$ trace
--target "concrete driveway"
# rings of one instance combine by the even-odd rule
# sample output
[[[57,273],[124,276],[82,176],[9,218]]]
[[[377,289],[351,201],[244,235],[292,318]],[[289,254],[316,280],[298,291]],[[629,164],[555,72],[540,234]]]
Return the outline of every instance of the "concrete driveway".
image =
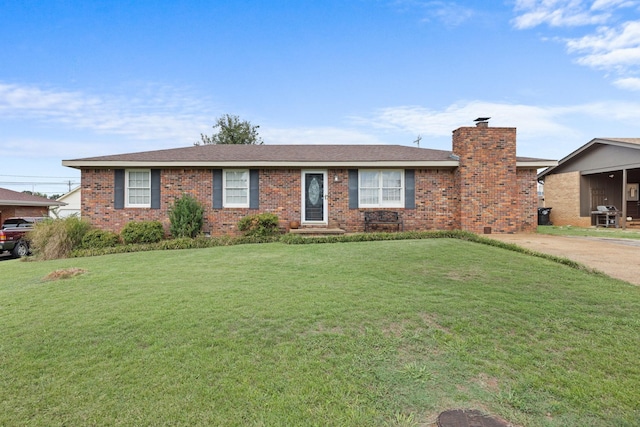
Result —
[[[539,252],[567,258],[602,272],[612,277],[626,281],[636,285],[640,285],[640,240],[628,239],[619,239],[599,237],[565,237],[540,234],[493,234],[485,236],[493,239],[515,244],[519,246]]]

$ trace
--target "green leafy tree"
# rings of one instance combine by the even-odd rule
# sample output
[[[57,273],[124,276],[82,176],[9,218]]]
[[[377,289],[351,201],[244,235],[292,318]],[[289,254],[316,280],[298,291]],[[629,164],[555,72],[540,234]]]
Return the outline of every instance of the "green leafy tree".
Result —
[[[49,199],[54,200],[62,196],[60,195],[62,194],[56,194],[48,195],[45,193],[29,191],[30,190],[25,190],[27,191],[23,191],[22,193],[31,195],[45,198]]]
[[[181,198],[176,200],[173,205],[169,210],[170,228],[171,235],[175,237],[188,237],[195,238],[202,230],[204,218],[204,208],[195,198],[188,194],[184,194]]]
[[[201,133],[201,141],[196,142],[195,145],[226,144],[236,144],[259,145],[264,144],[258,133],[259,126],[253,125],[248,121],[241,120],[238,116],[226,114],[217,119],[216,124],[212,127],[218,131],[210,136]]]

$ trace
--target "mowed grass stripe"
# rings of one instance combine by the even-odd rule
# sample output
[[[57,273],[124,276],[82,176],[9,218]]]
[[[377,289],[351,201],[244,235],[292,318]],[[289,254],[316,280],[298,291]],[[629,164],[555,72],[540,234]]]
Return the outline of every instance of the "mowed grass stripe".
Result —
[[[439,411],[454,407],[479,408],[527,426],[633,425],[639,418],[640,386],[640,293],[637,287],[531,256],[481,244],[452,239],[414,240],[308,245],[261,244],[178,251],[146,252],[42,262],[5,261],[0,266],[4,277],[0,289],[0,322],[4,329],[0,342],[0,425],[419,425],[433,421]],[[43,281],[49,272],[72,267],[86,269],[86,273],[66,280]]]

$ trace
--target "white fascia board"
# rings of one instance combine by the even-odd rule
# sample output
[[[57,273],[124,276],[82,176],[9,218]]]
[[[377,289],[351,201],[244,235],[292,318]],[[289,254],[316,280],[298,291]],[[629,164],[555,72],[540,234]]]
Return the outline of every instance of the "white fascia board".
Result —
[[[550,161],[546,160],[548,161],[520,161],[516,162],[516,167],[525,168],[535,168],[537,169],[542,168],[553,167],[558,165],[558,161]]]
[[[63,161],[61,165],[76,168],[186,168],[190,167],[205,168],[249,168],[253,167],[268,168],[349,168],[380,167],[389,168],[393,167],[414,168],[453,168],[459,165],[458,161],[450,160],[452,161],[378,161],[330,162],[298,162],[280,161],[240,161],[218,162],[197,161],[191,162],[156,162],[134,161]]]
[[[14,200],[0,200],[0,205],[9,206],[22,206],[39,207],[62,206],[66,205],[66,203],[53,200],[49,202],[18,201]]]

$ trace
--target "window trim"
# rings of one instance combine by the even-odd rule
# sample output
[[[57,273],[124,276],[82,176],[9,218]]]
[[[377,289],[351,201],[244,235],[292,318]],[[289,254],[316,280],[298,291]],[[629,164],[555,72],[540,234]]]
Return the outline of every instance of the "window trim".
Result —
[[[251,194],[251,174],[249,169],[223,169],[222,176],[222,196],[223,208],[250,208]],[[246,203],[231,203],[227,202],[227,172],[243,172],[246,176]],[[233,187],[236,188],[243,188],[241,187]]]
[[[405,208],[405,194],[406,190],[405,171],[404,169],[360,169],[358,175],[358,206],[361,208]],[[362,182],[363,172],[379,172],[378,181],[378,203],[372,204],[363,203],[361,198]],[[384,202],[383,199],[383,177],[384,172],[400,172],[400,187],[398,188],[400,193],[400,201]],[[388,188],[397,188],[395,187],[385,187]]]
[[[152,190],[152,176],[151,169],[141,169],[125,169],[124,186],[124,208],[151,208]],[[129,174],[132,172],[146,172],[148,175],[148,182],[149,184],[147,188],[149,201],[150,202],[141,204],[130,203],[129,198],[129,193],[131,188],[129,184]],[[145,187],[136,187],[136,189],[145,189]]]

